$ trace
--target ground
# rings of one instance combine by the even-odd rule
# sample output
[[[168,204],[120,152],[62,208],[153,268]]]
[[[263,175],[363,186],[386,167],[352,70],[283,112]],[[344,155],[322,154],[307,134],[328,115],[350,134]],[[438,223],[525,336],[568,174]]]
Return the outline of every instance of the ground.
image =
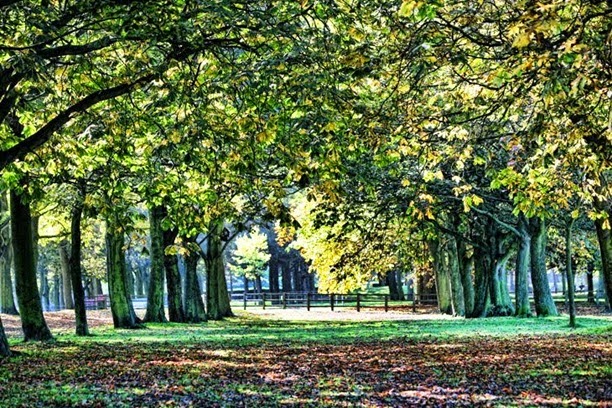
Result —
[[[47,313],[47,318],[57,341],[50,344],[22,344],[19,339],[19,319],[1,315],[17,356],[0,363],[0,407],[101,406],[131,407],[170,406],[340,406],[389,407],[418,405],[437,406],[612,406],[612,318],[608,316],[580,317],[578,330],[569,330],[566,317],[543,319],[492,318],[467,320],[436,315],[373,311],[358,313],[353,311],[253,310],[223,322],[212,322],[200,325],[152,325],[140,330],[115,330],[110,327],[110,314],[106,311],[91,312],[89,318],[94,336],[85,339],[72,336],[72,316],[70,312]]]

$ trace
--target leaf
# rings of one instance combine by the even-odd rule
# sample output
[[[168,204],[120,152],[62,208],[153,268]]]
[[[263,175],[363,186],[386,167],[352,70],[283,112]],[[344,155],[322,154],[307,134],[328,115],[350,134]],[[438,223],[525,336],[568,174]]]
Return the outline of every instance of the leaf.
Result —
[[[513,48],[522,48],[527,47],[530,43],[530,33],[526,31],[521,31],[514,40],[512,44]]]

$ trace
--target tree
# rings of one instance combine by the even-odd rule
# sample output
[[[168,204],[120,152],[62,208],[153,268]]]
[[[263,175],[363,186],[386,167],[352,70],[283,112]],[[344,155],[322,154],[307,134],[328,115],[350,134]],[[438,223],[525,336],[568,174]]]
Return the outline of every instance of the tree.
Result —
[[[211,223],[207,236],[206,251],[204,257],[206,268],[206,284],[207,302],[206,307],[208,319],[213,320],[219,320],[223,318],[233,316],[231,309],[230,302],[225,275],[225,269],[223,255],[224,244],[223,246],[224,225],[222,220],[216,220]]]
[[[13,281],[11,277],[12,251],[10,233],[10,218],[7,197],[7,192],[0,192],[0,313],[18,315],[13,294]]]
[[[164,209],[160,205],[149,209],[150,232],[151,242],[150,256],[151,260],[151,270],[147,295],[147,308],[144,320],[146,322],[166,322],[164,307],[164,249],[162,225],[164,213]]]
[[[248,280],[260,280],[271,257],[267,250],[268,246],[268,240],[266,235],[259,232],[251,230],[251,232],[238,236],[235,240],[235,249],[232,254],[231,262],[229,267],[237,276],[241,276],[245,278],[245,282]],[[261,291],[261,286],[257,289]],[[245,286],[245,291],[248,289]]]
[[[17,298],[19,306],[25,341],[33,340],[46,341],[53,339],[50,331],[43,316],[41,300],[36,280],[36,262],[34,258],[34,242],[32,230],[32,218],[29,203],[25,202],[23,194],[19,194],[11,189],[10,197],[11,219],[11,234],[14,253],[14,262]],[[23,225],[29,226],[23,229]]]
[[[185,256],[185,297],[184,307],[185,311],[185,321],[192,323],[199,323],[207,320],[206,310],[202,298],[202,294],[197,273],[197,267],[200,256],[200,249],[194,237],[185,239],[187,253]]]

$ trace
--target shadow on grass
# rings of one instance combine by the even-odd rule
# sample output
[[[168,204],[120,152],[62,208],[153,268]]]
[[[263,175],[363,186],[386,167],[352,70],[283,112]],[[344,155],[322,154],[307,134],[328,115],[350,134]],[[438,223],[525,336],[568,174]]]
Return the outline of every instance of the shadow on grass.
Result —
[[[335,344],[359,343],[400,339],[407,341],[439,341],[479,336],[500,337],[507,337],[527,335],[539,336],[543,335],[596,334],[612,333],[612,319],[605,317],[584,317],[578,319],[579,328],[570,329],[565,317],[547,318],[510,318],[417,320],[370,322],[342,321],[275,321],[249,315],[238,317],[219,322],[212,322],[196,325],[174,324],[148,324],[147,328],[139,330],[116,330],[111,327],[103,327],[92,330],[93,336],[85,338],[80,338],[70,334],[60,333],[57,338],[78,342],[115,342],[120,341],[133,342],[177,342],[232,346],[253,346],[265,344],[299,344],[304,343]]]

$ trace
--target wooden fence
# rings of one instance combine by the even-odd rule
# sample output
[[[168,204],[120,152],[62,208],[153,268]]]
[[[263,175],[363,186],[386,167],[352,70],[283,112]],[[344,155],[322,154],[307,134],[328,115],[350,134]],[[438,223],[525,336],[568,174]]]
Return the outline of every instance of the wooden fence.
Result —
[[[230,296],[233,302],[241,302],[245,310],[250,307],[273,308],[305,308],[309,311],[313,308],[330,308],[333,312],[336,308],[349,307],[354,308],[359,312],[363,308],[373,307],[382,308],[387,312],[391,306],[412,306],[413,311],[416,311],[417,306],[424,305],[437,305],[436,295],[415,295],[411,297],[412,299],[404,301],[390,301],[390,296],[387,294],[325,294],[306,292],[284,292],[274,293],[264,292],[260,293],[248,292],[242,293],[234,293]]]

